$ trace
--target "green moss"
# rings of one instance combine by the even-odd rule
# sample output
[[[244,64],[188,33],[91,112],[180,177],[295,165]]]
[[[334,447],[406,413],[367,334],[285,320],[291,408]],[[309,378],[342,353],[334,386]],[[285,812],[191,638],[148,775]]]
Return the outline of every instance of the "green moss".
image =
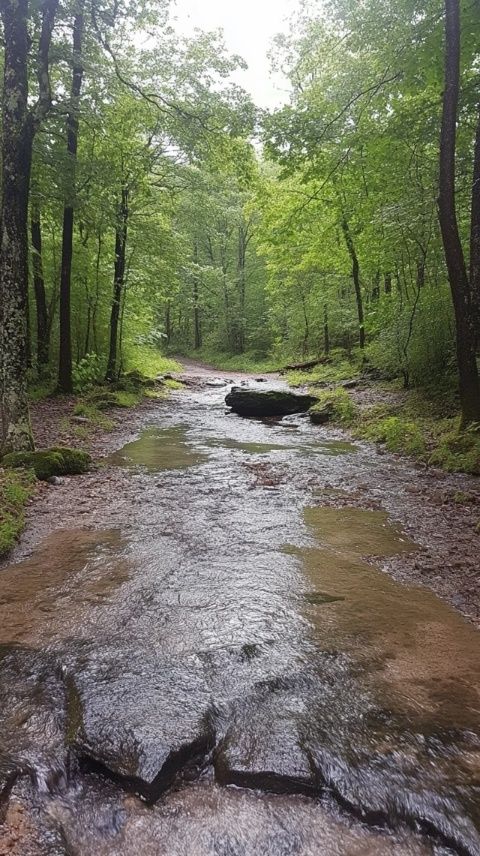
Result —
[[[34,489],[35,478],[32,472],[18,471],[0,471],[0,557],[5,556],[11,550],[22,531],[24,526],[24,508]]]
[[[357,408],[346,390],[341,388],[317,393],[318,401],[309,411],[311,413],[327,411],[333,421],[339,422],[345,425],[349,425],[354,421],[357,414]]]
[[[138,392],[119,390],[111,390],[102,387],[96,390],[88,396],[87,404],[92,405],[96,410],[101,411],[116,408],[128,408],[136,406],[141,399],[142,395]]]
[[[162,382],[162,386],[167,389],[174,390],[184,389],[185,385],[181,382],[176,380],[167,378]]]
[[[67,447],[55,447],[51,450],[55,453],[60,455],[63,460],[63,474],[74,475],[81,474],[87,472],[90,466],[92,460],[90,455],[84,451]]]
[[[47,480],[54,476],[79,474],[87,471],[92,458],[85,452],[65,447],[28,452],[12,453],[4,457],[1,462],[3,467],[11,469],[20,469],[31,470],[39,480]]]

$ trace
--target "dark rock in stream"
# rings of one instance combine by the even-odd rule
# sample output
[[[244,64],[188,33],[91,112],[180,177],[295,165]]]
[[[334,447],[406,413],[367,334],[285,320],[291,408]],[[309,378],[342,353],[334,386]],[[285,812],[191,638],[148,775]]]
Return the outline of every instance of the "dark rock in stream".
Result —
[[[241,416],[252,417],[261,417],[282,416],[305,412],[317,402],[317,397],[305,394],[299,394],[286,390],[272,390],[262,391],[245,387],[233,387],[225,399],[225,403],[236,413]]]
[[[318,791],[317,781],[308,756],[302,746],[299,728],[299,701],[287,692],[271,692],[267,686],[264,692],[253,699],[237,712],[215,754],[215,775],[219,784],[229,784],[276,793],[300,793],[311,794]]]
[[[308,414],[312,423],[316,425],[321,425],[325,424],[331,420],[333,416],[333,406],[328,404],[320,408],[314,407],[310,409]]]
[[[84,768],[94,770],[117,780],[126,788],[137,792],[150,802],[154,802],[172,783],[178,773],[193,764],[201,763],[214,745],[215,740],[209,693],[195,663],[162,663],[146,654],[144,660],[124,659],[113,651],[110,661],[103,652],[101,662],[93,662],[82,672],[74,676],[78,703],[79,721],[75,747]]]

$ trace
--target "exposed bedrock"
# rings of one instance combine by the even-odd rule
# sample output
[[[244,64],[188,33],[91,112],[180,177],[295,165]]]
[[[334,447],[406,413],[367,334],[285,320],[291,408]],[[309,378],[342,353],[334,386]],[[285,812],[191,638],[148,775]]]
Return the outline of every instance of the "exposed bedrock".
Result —
[[[299,394],[286,390],[258,390],[245,387],[233,387],[226,397],[225,402],[234,412],[241,416],[250,417],[261,417],[284,416],[308,411],[317,401],[316,397],[304,394]]]
[[[407,717],[396,715],[359,691],[342,663],[333,661],[328,666],[273,685],[269,693],[265,685],[235,713],[214,755],[216,779],[220,783],[281,793],[320,794],[323,790],[332,793],[339,803],[370,824],[400,827],[404,824],[434,835],[460,853],[476,856],[480,853],[480,778],[472,768],[472,759],[478,757],[480,742],[470,730],[441,729],[427,720],[413,728]],[[339,695],[337,681],[341,681],[343,693]]]
[[[113,652],[109,659],[103,651],[100,662],[92,661],[75,678],[77,698],[77,733],[74,746],[83,766],[102,772],[153,802],[170,786],[178,773],[203,761],[213,746],[215,740],[210,696],[196,662],[160,662],[147,654],[142,659],[119,657]]]

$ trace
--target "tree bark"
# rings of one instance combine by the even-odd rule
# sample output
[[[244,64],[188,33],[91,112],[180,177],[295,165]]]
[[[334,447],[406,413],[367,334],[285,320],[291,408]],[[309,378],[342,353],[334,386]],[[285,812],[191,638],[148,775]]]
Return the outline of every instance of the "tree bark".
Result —
[[[359,340],[360,348],[363,350],[365,346],[365,336],[364,313],[363,302],[360,279],[360,271],[358,259],[346,216],[342,213],[342,230],[344,235],[345,241],[352,263],[352,277],[354,285],[357,309],[358,322],[359,326]]]
[[[67,181],[63,219],[60,294],[60,327],[58,392],[69,394],[73,392],[72,367],[71,308],[71,276],[73,252],[73,239],[76,165],[78,142],[78,111],[83,75],[82,51],[84,23],[84,0],[80,0],[74,20],[73,29],[73,59],[70,109],[67,118]]]
[[[440,145],[439,217],[445,256],[456,321],[456,342],[462,421],[463,426],[480,421],[480,387],[475,350],[475,331],[471,295],[463,249],[460,238],[456,213],[455,189],[456,133],[460,79],[460,11],[459,0],[445,0],[445,86],[444,90]]]
[[[117,377],[117,367],[118,333],[120,312],[125,281],[127,237],[128,233],[128,189],[124,186],[122,190],[115,236],[115,253],[114,284],[110,323],[110,336],[109,355],[106,374],[106,381],[113,382]]]
[[[169,346],[171,342],[172,333],[171,312],[171,303],[172,302],[168,301],[166,306],[165,313],[165,328],[166,342]]]
[[[49,363],[49,328],[48,313],[44,280],[42,254],[41,214],[38,202],[33,202],[31,208],[31,235],[33,280],[36,310],[37,342],[37,370],[41,377]]]
[[[479,103],[474,153],[474,159],[472,185],[471,216],[470,257],[470,285],[475,327],[476,346],[478,351],[480,347],[480,105]]]
[[[326,303],[324,306],[324,354],[328,357],[330,350],[329,323],[328,318],[328,307]]]
[[[29,46],[28,23],[28,0],[6,0],[0,7],[4,30],[5,45],[2,105],[2,182],[0,268],[0,312],[1,442],[1,453],[34,448],[29,419],[27,395],[27,306],[26,300],[28,284],[28,202],[34,128],[33,118],[28,109],[28,56]]]

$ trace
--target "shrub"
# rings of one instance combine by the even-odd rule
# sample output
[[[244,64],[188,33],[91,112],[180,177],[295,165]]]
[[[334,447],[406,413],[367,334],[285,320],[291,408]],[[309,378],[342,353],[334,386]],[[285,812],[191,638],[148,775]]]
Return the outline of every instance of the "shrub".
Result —
[[[73,366],[73,380],[75,391],[81,392],[90,388],[96,384],[102,376],[103,366],[102,360],[95,353],[90,353]]]

